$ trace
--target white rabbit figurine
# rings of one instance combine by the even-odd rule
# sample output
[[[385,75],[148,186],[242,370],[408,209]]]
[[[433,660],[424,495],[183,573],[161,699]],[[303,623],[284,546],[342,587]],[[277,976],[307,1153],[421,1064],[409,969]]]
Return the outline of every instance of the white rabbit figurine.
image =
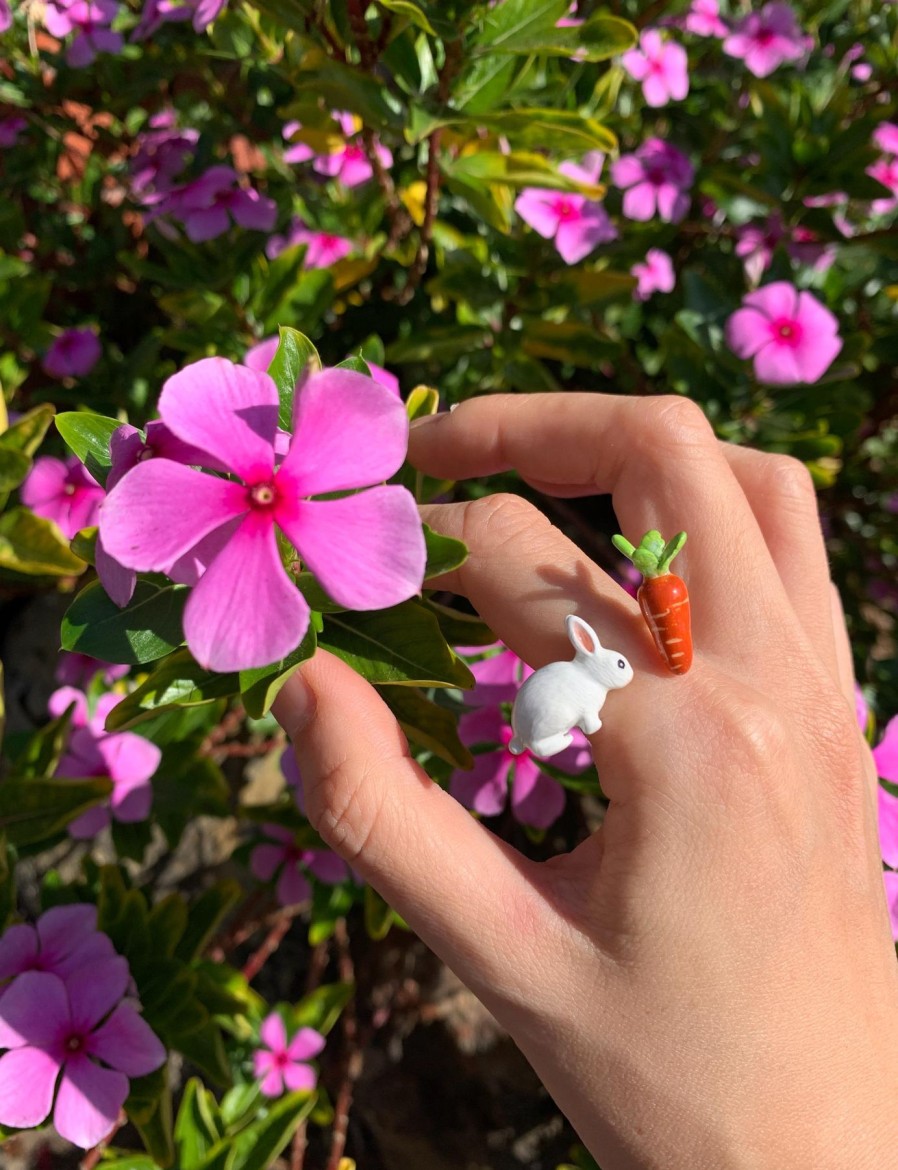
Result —
[[[511,720],[514,734],[508,748],[516,755],[528,748],[537,757],[550,757],[564,750],[572,742],[571,729],[576,726],[586,735],[593,734],[603,726],[598,714],[605,701],[608,690],[622,688],[633,679],[633,668],[619,652],[603,648],[596,634],[586,622],[573,614],[565,618],[566,631],[575,651],[574,660],[551,663],[535,671],[523,684],[514,701]]]

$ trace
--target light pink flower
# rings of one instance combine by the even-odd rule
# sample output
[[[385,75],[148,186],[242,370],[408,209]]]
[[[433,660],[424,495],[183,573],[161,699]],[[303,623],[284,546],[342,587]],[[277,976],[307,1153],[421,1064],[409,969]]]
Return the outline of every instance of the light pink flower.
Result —
[[[332,116],[340,125],[344,135],[351,139],[332,153],[314,156],[313,169],[320,174],[337,179],[346,187],[353,187],[366,182],[373,177],[373,167],[363,144],[358,139],[352,140],[359,121],[349,112],[335,112]],[[375,139],[372,146],[373,151],[380,164],[385,170],[392,166],[393,160],[392,153]]]
[[[883,121],[876,129],[873,134],[873,144],[884,153],[898,156],[898,123],[887,122]]]
[[[0,0],[0,33],[7,31],[12,25],[12,14],[9,0]]]
[[[633,79],[642,83],[643,96],[650,107],[662,107],[672,100],[681,100],[686,97],[689,87],[687,55],[682,46],[672,41],[665,41],[657,29],[646,29],[640,36],[639,46],[624,53],[621,58],[621,64]]]
[[[55,37],[63,38],[72,33],[76,34],[68,47],[66,58],[69,65],[77,69],[92,64],[99,52],[119,53],[123,46],[123,37],[109,28],[119,12],[119,5],[113,0],[47,0],[44,16],[44,22],[48,32]]]
[[[875,200],[869,205],[874,215],[884,215],[889,214],[898,207],[898,157],[883,157],[866,169],[866,173],[879,182],[891,192],[891,197]]]
[[[372,362],[368,361],[367,364],[373,379],[397,397],[400,397],[400,386],[399,379],[387,369]]]
[[[311,874],[326,885],[338,884],[349,877],[349,869],[344,861],[329,849],[309,849],[298,846],[294,834],[290,830],[274,824],[266,824],[261,827],[270,840],[255,847],[250,855],[250,870],[260,881],[270,881],[277,873],[276,896],[282,907],[307,902],[311,897],[311,887],[306,875]]]
[[[790,282],[778,281],[760,288],[744,297],[741,308],[731,315],[726,324],[726,339],[731,349],[741,358],[753,358],[755,374],[759,381],[771,385],[817,382],[843,347],[836,317],[809,292],[797,290]]]
[[[276,534],[280,528],[332,599],[348,608],[367,610],[397,605],[421,590],[426,550],[414,497],[402,486],[381,484],[401,466],[407,446],[408,420],[402,402],[372,380],[350,370],[329,369],[306,377],[295,395],[294,433],[283,461],[275,467],[278,402],[277,388],[269,375],[211,357],[186,368],[166,381],[158,404],[162,420],[177,438],[207,454],[237,479],[225,480],[162,457],[139,463],[109,493],[100,516],[100,536],[109,555],[130,569],[163,572],[203,544],[204,570],[183,612],[185,636],[192,653],[205,667],[224,672],[268,665],[294,650],[308,629],[309,607],[283,566]],[[315,501],[308,497],[366,487],[373,483],[382,485],[338,499]]]
[[[624,190],[623,212],[626,217],[638,221],[648,221],[656,214],[665,222],[677,223],[685,216],[690,202],[688,192],[694,180],[694,170],[687,157],[675,147],[657,138],[649,138],[632,154],[622,156],[612,164],[612,180],[616,186]]]
[[[249,348],[243,356],[242,363],[251,369],[265,373],[274,357],[279,344],[279,337],[275,335],[264,339]]]
[[[51,715],[58,718],[74,703],[69,740],[66,749],[57,766],[55,775],[62,778],[79,779],[107,776],[113,786],[107,803],[92,807],[68,824],[69,835],[77,839],[91,838],[114,820],[127,824],[144,820],[149,816],[153,794],[150,779],[157,769],[161,759],[161,748],[133,732],[108,733],[105,729],[106,716],[124,696],[107,693],[99,696],[93,715],[89,713],[86,695],[72,687],[62,687],[51,695],[48,706]]]
[[[254,1075],[261,1080],[260,1089],[263,1095],[272,1098],[280,1096],[287,1089],[291,1091],[311,1091],[316,1087],[317,1077],[315,1069],[306,1062],[320,1053],[325,1045],[324,1037],[314,1029],[307,1027],[300,1028],[288,1044],[285,1025],[279,1013],[271,1013],[262,1023],[260,1030],[262,1045],[254,1054]]]
[[[52,1112],[54,1127],[63,1138],[84,1149],[94,1146],[112,1130],[129,1092],[129,1078],[146,1075],[163,1065],[167,1051],[130,1001],[124,999],[130,976],[127,962],[119,956],[97,965],[79,968],[65,982],[55,973],[29,970],[17,977],[0,1000],[0,1048],[9,1050],[0,1058],[0,1124],[16,1128],[32,1128],[42,1124]]]
[[[42,361],[43,370],[51,376],[58,378],[85,376],[92,370],[101,356],[102,350],[98,337],[92,330],[85,328],[73,328],[64,330],[53,340]]]
[[[51,456],[41,456],[35,460],[31,469],[20,488],[21,499],[35,514],[56,523],[66,538],[71,539],[83,528],[96,524],[105,492],[77,458],[72,456],[63,461]]]
[[[675,285],[675,275],[672,260],[666,252],[653,248],[648,251],[644,262],[636,264],[630,269],[631,275],[637,278],[637,286],[633,293],[636,300],[645,301],[656,292],[671,292]]]
[[[50,972],[66,981],[82,967],[100,964],[109,959],[120,962],[108,936],[97,930],[97,911],[95,906],[87,904],[72,904],[51,908],[40,916],[34,926],[24,923],[11,926],[0,936],[0,985],[0,998],[11,984],[4,982],[28,971]]]
[[[728,27],[720,17],[718,0],[693,0],[685,19],[685,29],[697,36],[722,38],[726,37],[729,31]]]
[[[331,233],[312,230],[300,219],[294,217],[286,235],[272,235],[266,245],[266,255],[273,260],[287,248],[299,245],[306,245],[304,264],[306,268],[325,268],[331,266],[347,256],[353,249],[353,241]]]
[[[303,142],[297,142],[290,145],[284,150],[283,157],[284,161],[289,164],[303,163],[315,158],[315,152],[312,147]],[[290,143],[293,137],[301,128],[301,122],[293,120],[284,125],[282,133],[284,140]]]
[[[525,222],[546,239],[552,239],[561,258],[568,264],[577,263],[592,251],[598,244],[617,239],[618,233],[602,204],[581,194],[538,188],[524,188],[515,202],[515,209]],[[600,152],[592,152],[584,158],[582,166],[569,161],[561,164],[558,170],[567,177],[583,183],[596,183],[601,173],[604,157]]]
[[[132,41],[142,40],[151,35],[165,23],[192,20],[194,31],[201,32],[213,22],[224,8],[228,0],[146,0],[141,16],[141,20],[130,37]]]
[[[169,191],[174,184],[175,179],[195,155],[200,136],[198,130],[192,128],[176,129],[174,111],[164,110],[149,119],[150,128],[138,135],[136,140],[137,150],[130,162],[131,184],[136,197],[142,202],[151,194]]]
[[[735,253],[743,260],[746,276],[752,285],[758,284],[763,274],[770,266],[776,248],[787,235],[781,218],[778,213],[774,213],[762,224],[750,224],[739,226],[735,229],[736,238]]]
[[[894,871],[898,866],[898,799],[880,785],[878,789],[878,816],[881,853],[884,861]],[[881,740],[873,752],[874,759],[879,777],[893,784],[898,784],[898,716],[894,716],[887,724]],[[898,941],[898,873],[885,872],[884,877],[894,938]]]
[[[723,44],[724,52],[735,58],[743,59],[748,70],[758,77],[766,77],[785,62],[797,61],[804,57],[813,45],[813,38],[803,35],[794,12],[788,4],[774,0],[764,5],[760,12],[752,12],[739,21]]]

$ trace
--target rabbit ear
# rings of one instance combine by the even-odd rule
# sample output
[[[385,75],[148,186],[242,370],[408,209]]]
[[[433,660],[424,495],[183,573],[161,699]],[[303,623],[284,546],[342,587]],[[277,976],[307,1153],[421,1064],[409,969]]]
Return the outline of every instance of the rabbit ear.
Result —
[[[593,656],[602,647],[598,637],[592,628],[582,619],[574,615],[568,615],[565,619],[567,634],[576,652]]]

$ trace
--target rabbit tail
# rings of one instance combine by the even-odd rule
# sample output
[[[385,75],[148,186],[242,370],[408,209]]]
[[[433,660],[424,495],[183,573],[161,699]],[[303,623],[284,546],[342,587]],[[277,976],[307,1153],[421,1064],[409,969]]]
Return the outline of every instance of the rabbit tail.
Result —
[[[508,746],[509,751],[514,755],[521,755],[526,749],[526,745],[516,734],[509,743]]]

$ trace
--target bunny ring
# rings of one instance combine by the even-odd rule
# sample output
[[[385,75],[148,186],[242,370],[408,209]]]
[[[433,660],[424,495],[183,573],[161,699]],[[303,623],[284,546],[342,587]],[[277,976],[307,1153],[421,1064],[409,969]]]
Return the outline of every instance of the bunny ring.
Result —
[[[596,732],[603,726],[599,714],[609,690],[622,688],[632,680],[634,672],[628,660],[618,652],[604,648],[592,628],[578,616],[568,615],[565,620],[566,630],[575,652],[574,660],[551,663],[535,671],[523,684],[514,701],[511,720],[514,734],[508,749],[516,755],[528,749],[537,757],[550,757],[562,751],[572,743],[571,729],[578,727],[586,736]]]

